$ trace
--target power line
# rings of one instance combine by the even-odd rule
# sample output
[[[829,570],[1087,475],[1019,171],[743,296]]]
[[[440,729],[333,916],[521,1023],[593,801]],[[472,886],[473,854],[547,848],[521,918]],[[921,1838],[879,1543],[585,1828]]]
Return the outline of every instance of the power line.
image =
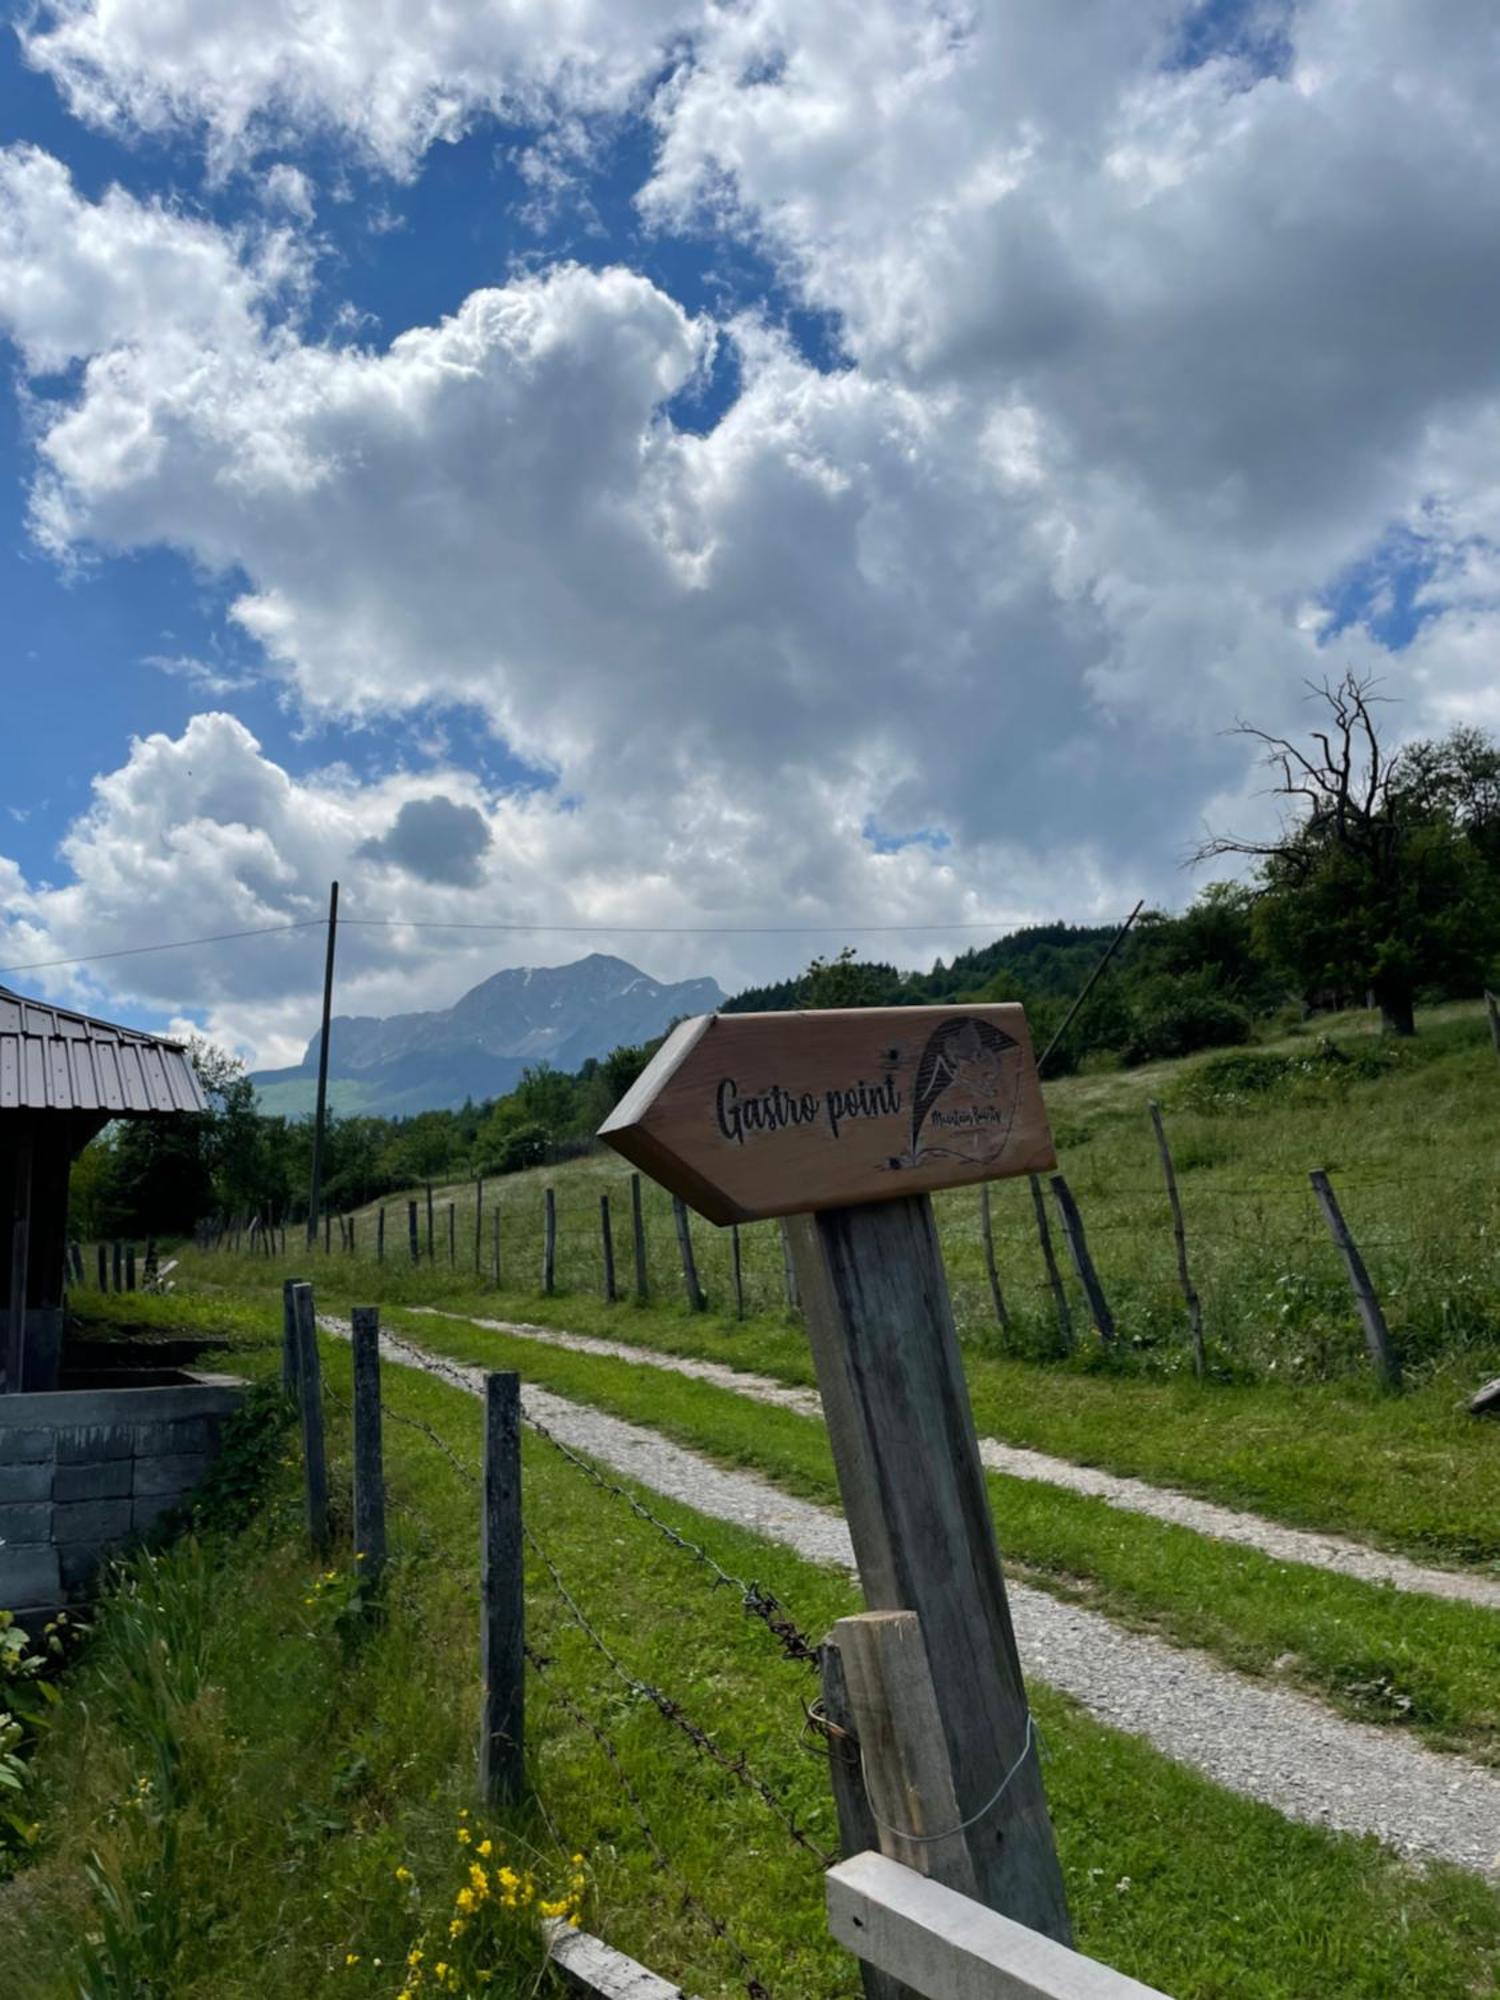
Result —
[[[824,936],[838,933],[863,935],[969,931],[1003,932],[1016,918],[899,924],[867,924],[836,919],[820,925],[702,926],[605,924],[583,925],[339,917],[345,927],[459,931],[502,934],[621,936]],[[88,964],[265,936],[327,928],[326,917],[198,937],[3,966],[0,975]]]
[[[90,954],[22,963],[0,968],[0,972],[5,974],[104,961],[262,936],[322,928],[328,920],[320,919],[266,926],[183,940],[169,941]]]

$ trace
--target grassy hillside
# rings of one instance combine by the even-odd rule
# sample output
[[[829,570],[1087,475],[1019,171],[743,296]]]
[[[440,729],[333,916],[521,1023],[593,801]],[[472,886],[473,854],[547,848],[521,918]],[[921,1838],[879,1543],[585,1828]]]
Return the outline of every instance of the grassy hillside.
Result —
[[[1190,1365],[1186,1324],[1148,1101],[1162,1102],[1186,1213],[1189,1251],[1216,1375],[1307,1381],[1361,1374],[1367,1364],[1346,1278],[1307,1184],[1310,1168],[1327,1168],[1368,1263],[1408,1369],[1416,1377],[1451,1364],[1465,1377],[1500,1368],[1500,1073],[1480,1008],[1455,1005],[1426,1014],[1414,1044],[1381,1042],[1368,1016],[1340,1017],[1246,1051],[1068,1078],[1045,1086],[1061,1164],[1076,1195],[1121,1338],[1112,1365],[1172,1374]],[[479,1269],[493,1271],[493,1214],[499,1209],[505,1283],[530,1288],[540,1268],[542,1188],[556,1188],[559,1286],[597,1296],[603,1280],[598,1195],[611,1195],[618,1272],[629,1288],[628,1173],[615,1156],[606,1152],[486,1183]],[[1012,1325],[997,1327],[983,1264],[976,1191],[939,1196],[937,1206],[960,1331],[981,1351],[1045,1359],[1058,1351],[1058,1331],[1025,1182],[997,1184],[992,1193],[999,1271]],[[746,1309],[774,1312],[784,1300],[779,1230],[759,1224],[741,1231]],[[448,1206],[452,1203],[456,1265],[475,1270],[475,1188],[466,1182],[434,1187],[434,1246],[440,1268],[448,1263]],[[669,1203],[649,1184],[645,1190],[653,1295],[665,1301],[682,1295]],[[355,1247],[373,1252],[378,1208],[386,1208],[388,1255],[394,1266],[406,1260],[408,1197],[418,1199],[423,1256],[427,1243],[426,1192],[417,1188],[358,1214]],[[694,1222],[700,1275],[714,1305],[733,1310],[729,1233]],[[1058,1239],[1080,1356],[1100,1361],[1079,1290]]]

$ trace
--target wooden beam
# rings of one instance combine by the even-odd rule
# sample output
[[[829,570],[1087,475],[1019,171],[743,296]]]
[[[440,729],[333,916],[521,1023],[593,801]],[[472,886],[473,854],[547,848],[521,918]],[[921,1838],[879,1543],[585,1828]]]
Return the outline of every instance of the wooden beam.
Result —
[[[866,1786],[861,1751],[848,1691],[837,1631],[826,1639],[820,1651],[819,1667],[822,1691],[822,1719],[828,1740],[829,1772],[839,1831],[841,1853],[847,1858],[878,1847],[880,1837]],[[911,1989],[874,1966],[863,1962],[860,1969],[865,2000],[911,2000]]]
[[[1167,2000],[1164,1995],[880,1854],[866,1853],[836,1865],[825,1878],[829,1925],[835,1938],[862,1959],[906,1982],[927,2000]]]
[[[593,1935],[572,1928],[561,1919],[550,1919],[545,1926],[550,1959],[572,1991],[601,2000],[691,2000],[682,1987],[662,1978]]]
[[[908,1197],[795,1217],[789,1225],[797,1276],[842,1496],[867,1605],[873,1610],[914,1611],[921,1623],[961,1819],[979,1816],[967,1837],[981,1899],[1051,1936],[1070,1940],[1069,1922],[972,1414],[931,1205],[926,1196]]]

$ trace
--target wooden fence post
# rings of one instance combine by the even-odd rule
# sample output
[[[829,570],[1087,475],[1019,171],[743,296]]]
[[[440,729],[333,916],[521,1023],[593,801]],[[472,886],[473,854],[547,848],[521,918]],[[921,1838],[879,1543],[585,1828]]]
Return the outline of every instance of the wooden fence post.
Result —
[[[602,1191],[599,1197],[603,1271],[603,1295],[606,1303],[614,1303],[616,1299],[615,1268],[608,1193]]]
[[[695,1313],[705,1310],[705,1302],[698,1277],[686,1207],[680,1197],[674,1195],[672,1200],[686,1295],[690,1311]]]
[[[385,1251],[386,1209],[383,1203],[378,1209],[377,1218],[377,1263],[383,1263]]]
[[[908,1196],[797,1215],[790,1224],[793,1254],[832,1449],[866,1602],[872,1610],[914,1612],[925,1647],[958,1816],[980,1900],[1054,1939],[1070,1941],[1069,1920],[931,1201],[927,1196]]]
[[[632,1214],[632,1232],[635,1282],[635,1294],[638,1301],[645,1303],[649,1297],[649,1286],[646,1239],[644,1221],[641,1176],[639,1172],[632,1172],[630,1179]]]
[[[299,1397],[300,1372],[295,1293],[295,1287],[307,1281],[294,1277],[287,1277],[283,1282],[282,1363],[282,1381],[284,1392],[290,1400]]]
[[[732,1283],[735,1302],[736,1319],[742,1320],[744,1316],[744,1296],[741,1239],[738,1224],[731,1224],[731,1259]]]
[[[779,1224],[782,1252],[785,1298],[788,1309],[800,1313],[801,1305],[787,1219],[781,1218]]]
[[[116,1294],[124,1290],[124,1260],[123,1243],[117,1238],[112,1245],[113,1287]]]
[[[420,1256],[420,1248],[418,1214],[418,1203],[414,1199],[408,1201],[408,1220],[410,1260],[414,1267],[419,1262]]]
[[[1207,1371],[1201,1305],[1190,1275],[1187,1256],[1184,1219],[1171,1155],[1159,1105],[1155,1100],[1150,1100],[1148,1107],[1156,1138],[1171,1208],[1178,1275],[1187,1311],[1193,1348],[1195,1374],[1201,1381]]]
[[[1070,1307],[1053,1249],[1050,1228],[1039,1176],[1033,1174],[1028,1177],[1038,1235],[1048,1283],[1052,1294],[1061,1343],[1065,1353],[1073,1347],[1073,1333]]]
[[[1008,1329],[1010,1322],[998,1273],[995,1253],[989,1183],[981,1186],[980,1198],[981,1234],[986,1271],[996,1319],[1002,1329]]]
[[[830,1780],[838,1824],[841,1853],[847,1858],[879,1848],[879,1835],[864,1778],[862,1752],[849,1699],[837,1629],[821,1647],[819,1668],[822,1688],[822,1720],[826,1727]],[[859,1961],[865,2000],[911,2000],[914,1991],[867,1962]]]
[[[331,1254],[331,1234],[333,1217],[331,1211],[324,1211],[324,1247],[325,1255]]]
[[[1380,1304],[1357,1244],[1344,1219],[1325,1171],[1315,1169],[1309,1178],[1332,1237],[1343,1258],[1362,1325],[1368,1353],[1382,1386],[1393,1391],[1401,1387],[1401,1366]]]
[[[1102,1343],[1108,1345],[1114,1342],[1116,1334],[1112,1315],[1089,1251],[1081,1215],[1065,1177],[1059,1173],[1050,1178],[1070,1256],[1088,1302],[1093,1323]]]
[[[481,1573],[481,1657],[482,1711],[479,1753],[479,1778],[481,1798],[491,1807],[518,1800],[524,1790],[524,1614],[519,1376],[513,1372],[493,1372],[486,1376]]]
[[[500,1289],[502,1281],[501,1244],[501,1217],[499,1201],[497,1197],[492,1213],[493,1258],[493,1278],[495,1289]]]
[[[96,1247],[97,1275],[97,1286],[101,1293],[109,1293],[109,1272],[106,1245],[101,1241]]]
[[[1484,997],[1495,1054],[1500,1060],[1500,1000],[1490,989],[1485,989]]]
[[[348,1251],[351,1256],[355,1255],[357,1251],[357,1218],[355,1214],[351,1213],[348,1218]]]
[[[351,1312],[354,1399],[353,1426],[354,1469],[353,1474],[354,1535],[356,1560],[362,1561],[362,1580],[371,1587],[378,1581],[386,1558],[385,1495],[383,1465],[378,1308],[354,1307]]]
[[[428,1181],[425,1185],[426,1207],[426,1249],[429,1263],[435,1260],[434,1213],[433,1185]]]
[[[542,1291],[550,1295],[554,1291],[556,1236],[556,1210],[554,1189],[549,1186],[544,1190],[544,1219],[542,1270]]]
[[[451,1199],[447,1205],[447,1226],[450,1270],[456,1269],[456,1204]]]
[[[125,1256],[126,1290],[132,1293],[136,1290],[136,1256],[134,1242],[126,1244]]]
[[[476,1278],[482,1276],[483,1250],[483,1206],[484,1184],[482,1177],[475,1180],[476,1211],[475,1216],[474,1249],[474,1269]]]
[[[329,1545],[328,1484],[321,1387],[321,1376],[313,1288],[306,1282],[297,1284],[293,1292],[297,1333],[299,1396],[304,1455],[306,1521],[312,1548],[321,1556]]]

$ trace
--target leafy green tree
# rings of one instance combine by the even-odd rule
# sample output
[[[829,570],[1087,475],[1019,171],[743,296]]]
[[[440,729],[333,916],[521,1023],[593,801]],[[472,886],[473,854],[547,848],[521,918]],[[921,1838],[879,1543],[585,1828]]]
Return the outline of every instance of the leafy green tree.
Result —
[[[892,967],[876,965],[858,960],[852,946],[844,946],[831,961],[815,956],[800,979],[798,1005],[807,1009],[859,1008],[890,1004],[890,990],[893,979],[899,979]]]
[[[1277,837],[1259,843],[1228,835],[1211,839],[1199,854],[1252,856],[1260,865],[1252,928],[1257,945],[1307,994],[1371,997],[1389,1034],[1413,1034],[1415,999],[1422,988],[1471,991],[1480,984],[1500,944],[1500,884],[1489,843],[1500,822],[1500,754],[1474,731],[1393,754],[1382,745],[1376,723],[1373,683],[1352,674],[1317,691],[1329,711],[1327,726],[1310,731],[1307,748],[1243,723],[1238,730],[1259,742],[1278,777],[1276,791],[1289,802],[1288,817]]]

